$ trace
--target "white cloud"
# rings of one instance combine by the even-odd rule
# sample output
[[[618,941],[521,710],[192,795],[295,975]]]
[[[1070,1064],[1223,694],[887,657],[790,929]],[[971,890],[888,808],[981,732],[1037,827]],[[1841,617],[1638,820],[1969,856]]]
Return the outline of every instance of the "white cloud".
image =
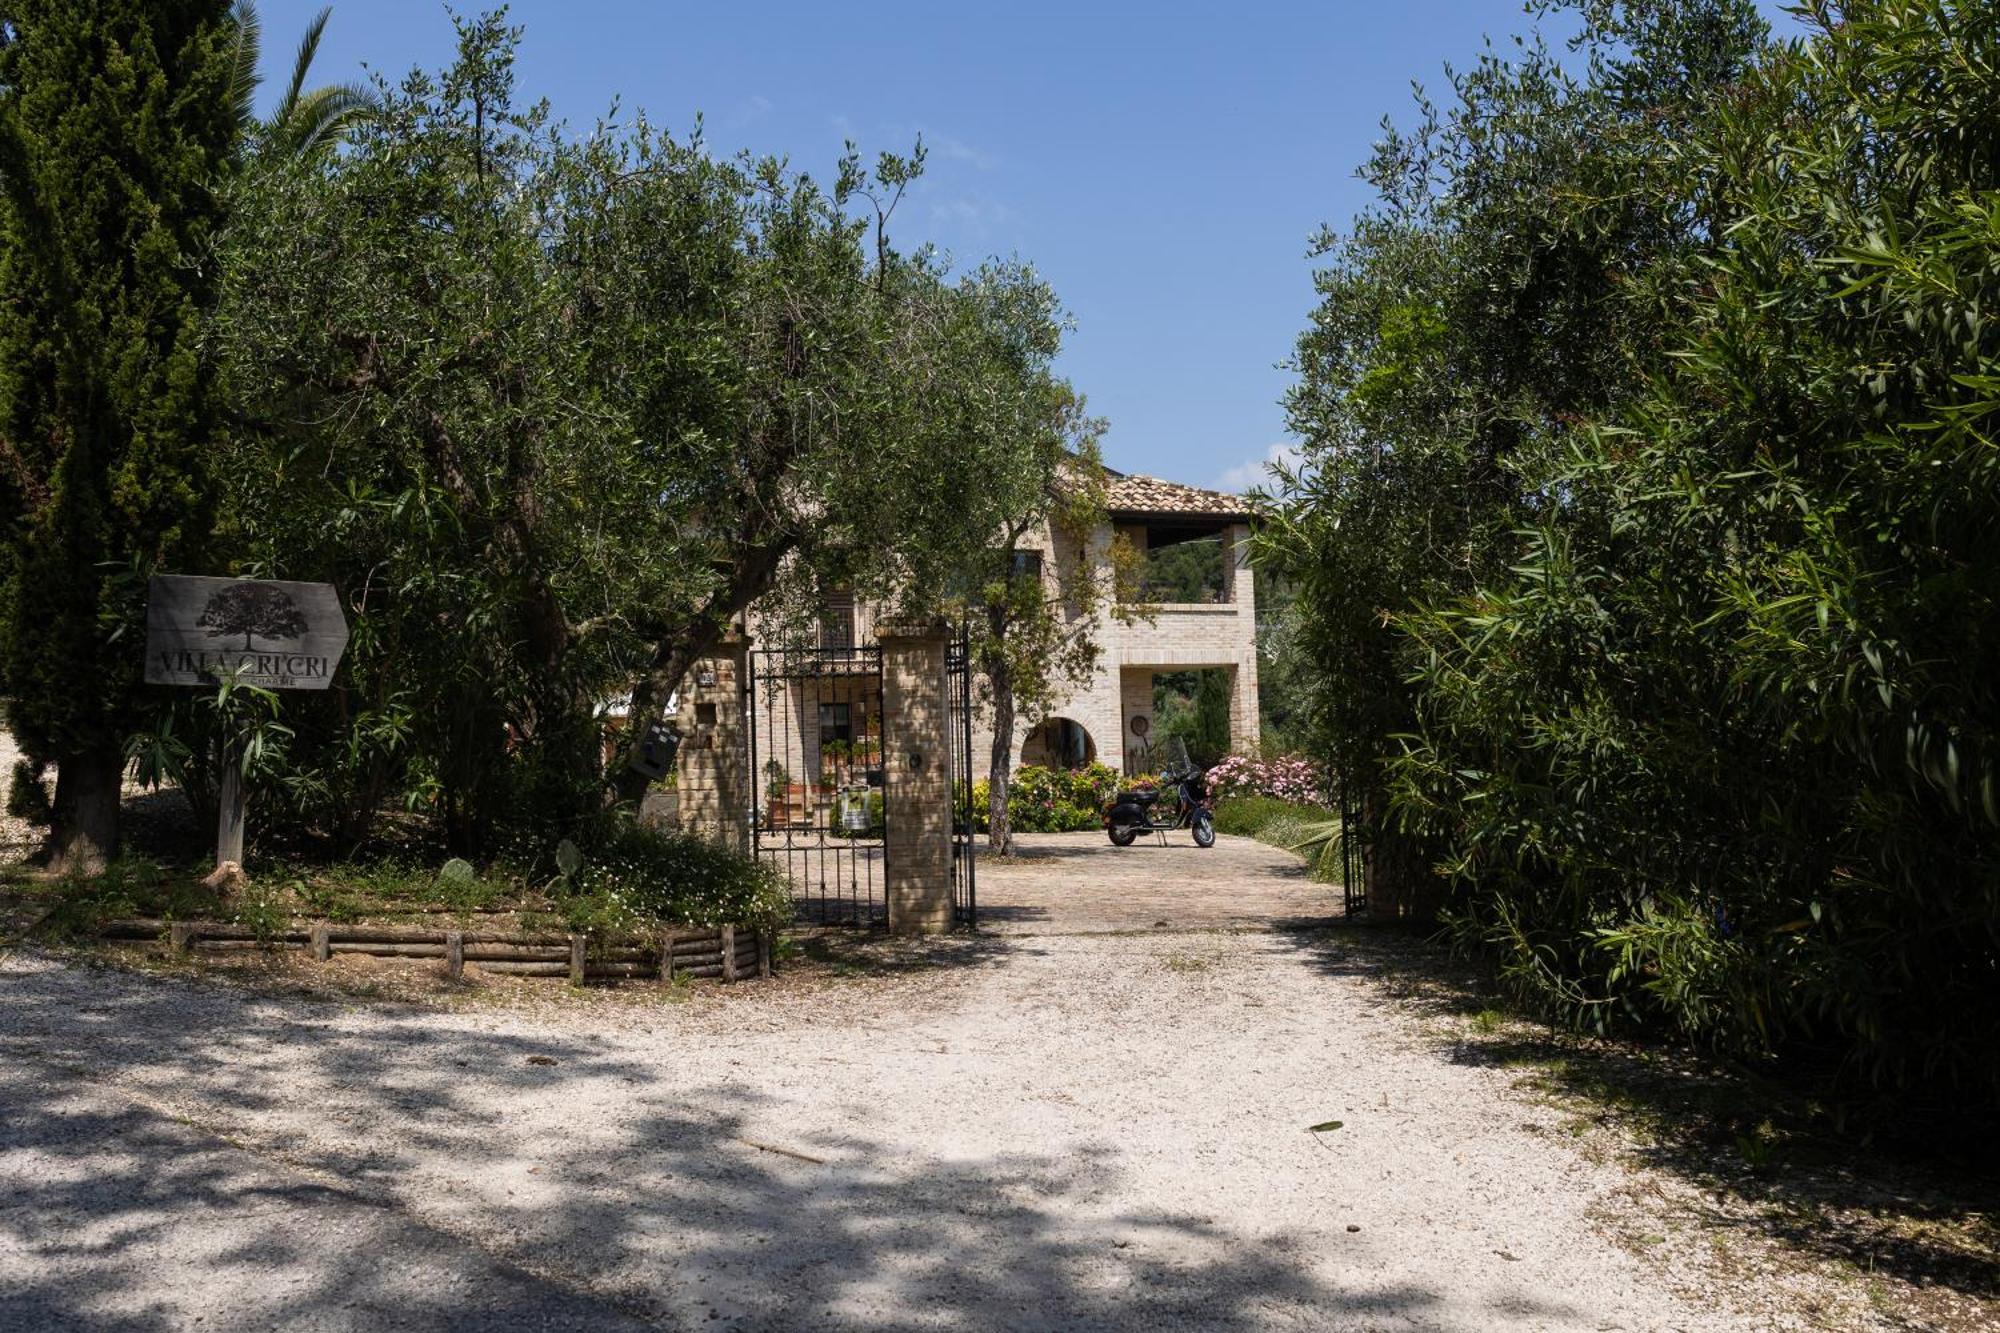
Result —
[[[1274,480],[1270,471],[1271,466],[1280,462],[1296,468],[1301,457],[1298,445],[1288,441],[1281,441],[1269,445],[1261,457],[1243,462],[1223,472],[1218,484],[1219,489],[1231,492],[1242,492],[1259,485],[1269,487]]]
[[[1012,208],[996,200],[968,195],[960,195],[932,204],[930,213],[933,225],[951,225],[960,229],[976,242],[985,243],[996,230],[1007,227],[1015,221],[1018,215]]]
[[[768,98],[760,94],[754,94],[736,105],[732,110],[729,123],[734,127],[743,127],[761,120],[774,110],[774,103]]]
[[[997,160],[991,155],[952,136],[925,131],[923,136],[927,149],[942,160],[965,162],[981,171],[990,170]]]

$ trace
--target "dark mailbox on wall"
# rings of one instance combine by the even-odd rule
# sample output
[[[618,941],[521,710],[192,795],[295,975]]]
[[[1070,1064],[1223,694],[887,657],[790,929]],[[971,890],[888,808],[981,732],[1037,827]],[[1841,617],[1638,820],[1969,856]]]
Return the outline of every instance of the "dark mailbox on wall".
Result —
[[[632,768],[652,779],[662,778],[672,770],[680,740],[678,732],[665,722],[655,722],[649,725],[632,763]]]

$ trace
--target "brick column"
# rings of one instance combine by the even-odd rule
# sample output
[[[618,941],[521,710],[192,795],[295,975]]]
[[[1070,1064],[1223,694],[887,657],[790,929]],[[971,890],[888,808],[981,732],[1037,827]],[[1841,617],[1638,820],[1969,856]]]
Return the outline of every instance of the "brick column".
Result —
[[[1228,527],[1225,548],[1225,575],[1229,582],[1229,597],[1243,619],[1236,628],[1234,641],[1238,648],[1232,682],[1232,697],[1230,713],[1231,749],[1238,753],[1257,755],[1261,740],[1261,721],[1254,621],[1255,597],[1254,571],[1251,561],[1251,528],[1245,523]]]
[[[734,634],[718,643],[710,656],[697,661],[681,690],[677,721],[683,738],[677,757],[678,782],[677,809],[679,828],[739,849],[748,850],[748,816],[751,794],[744,712],[744,691],[749,641]]]
[[[1261,738],[1261,724],[1257,665],[1253,649],[1231,669],[1231,698],[1230,715],[1231,749],[1236,753],[1258,755]]]
[[[1254,570],[1251,559],[1251,530],[1248,524],[1232,524],[1226,530],[1224,538],[1224,574],[1226,585],[1225,599],[1236,605],[1247,608],[1254,606],[1255,596]]]
[[[942,626],[885,624],[878,628],[883,670],[883,733],[887,864],[886,889],[890,930],[900,934],[940,933],[952,927],[951,807],[946,686],[946,632]]]

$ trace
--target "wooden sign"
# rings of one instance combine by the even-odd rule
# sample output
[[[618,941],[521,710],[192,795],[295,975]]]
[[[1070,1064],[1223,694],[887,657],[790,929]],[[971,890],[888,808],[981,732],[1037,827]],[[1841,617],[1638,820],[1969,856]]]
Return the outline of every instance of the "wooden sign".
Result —
[[[239,681],[271,689],[327,689],[350,634],[332,584],[165,575],[150,579],[147,616],[146,677],[147,683],[198,686],[215,684],[221,672],[235,670]]]

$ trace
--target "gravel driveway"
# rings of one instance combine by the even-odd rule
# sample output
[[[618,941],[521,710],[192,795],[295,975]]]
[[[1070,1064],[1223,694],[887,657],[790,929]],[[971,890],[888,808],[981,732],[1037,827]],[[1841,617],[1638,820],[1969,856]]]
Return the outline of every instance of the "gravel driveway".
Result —
[[[695,999],[515,1010],[279,999],[208,983],[83,968],[23,951],[0,962],[0,1327],[11,1329],[1116,1329],[1723,1329],[1766,1325],[1680,1301],[1597,1225],[1624,1179],[1548,1133],[1555,1114],[1512,1091],[1506,1070],[1447,1060],[1336,931],[1108,932],[1102,911],[1078,912],[1075,931],[1048,902],[1038,929],[934,946],[924,965],[800,986],[706,988]],[[1255,844],[1228,842],[1210,866],[1261,864],[1288,917],[1320,893]],[[981,868],[995,908],[1050,893],[1007,880],[1033,863]]]
[[[1221,835],[1212,849],[1196,849],[1188,832],[1169,833],[1165,845],[1146,837],[1123,849],[1113,847],[1103,832],[1018,835],[1018,857],[1005,863],[984,859],[977,862],[979,922],[981,929],[1006,934],[1062,934],[1165,929],[1178,931],[1295,928],[1331,923],[1342,907],[1339,887],[1310,882],[1298,857],[1247,838]]]

